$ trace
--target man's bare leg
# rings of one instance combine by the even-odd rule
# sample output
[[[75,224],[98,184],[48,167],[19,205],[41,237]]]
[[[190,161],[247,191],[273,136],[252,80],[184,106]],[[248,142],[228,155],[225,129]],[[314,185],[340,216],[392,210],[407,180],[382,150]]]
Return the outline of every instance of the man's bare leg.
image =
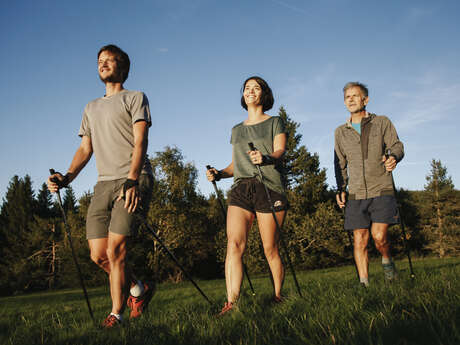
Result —
[[[397,274],[395,265],[391,258],[390,248],[390,244],[388,240],[388,232],[389,224],[381,223],[373,223],[371,227],[371,232],[377,249],[382,256],[382,265],[386,280],[391,281],[397,278]]]
[[[362,283],[367,286],[368,284],[368,265],[369,261],[368,256],[368,251],[367,247],[369,239],[369,229],[355,229],[353,234],[354,240],[354,256],[360,279]]]
[[[128,287],[130,282],[127,276],[126,267],[126,248],[127,236],[109,232],[107,252],[110,268],[110,288],[112,300],[112,313],[116,314],[120,314],[123,312],[128,294]]]

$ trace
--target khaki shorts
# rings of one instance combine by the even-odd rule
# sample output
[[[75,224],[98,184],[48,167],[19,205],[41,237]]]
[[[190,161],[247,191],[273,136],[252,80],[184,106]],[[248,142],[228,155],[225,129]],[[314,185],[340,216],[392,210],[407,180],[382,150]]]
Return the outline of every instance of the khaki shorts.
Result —
[[[119,196],[126,178],[109,181],[100,181],[95,185],[93,194],[90,205],[88,209],[86,223],[86,239],[108,238],[108,232],[111,232],[127,236],[132,236],[134,226],[139,223],[135,221],[141,216],[145,218],[151,198],[153,183],[153,176],[144,174],[139,177],[140,205],[139,204],[135,213],[129,213],[124,207],[124,200],[116,201]]]

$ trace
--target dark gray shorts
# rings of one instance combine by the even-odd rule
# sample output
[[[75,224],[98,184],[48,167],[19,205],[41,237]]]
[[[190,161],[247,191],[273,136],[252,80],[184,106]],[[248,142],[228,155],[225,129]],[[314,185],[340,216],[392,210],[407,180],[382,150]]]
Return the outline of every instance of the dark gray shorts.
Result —
[[[246,178],[248,179],[243,179],[230,191],[228,204],[231,206],[237,206],[253,213],[259,212],[264,213],[271,213],[271,206],[268,201],[264,186],[257,178]],[[288,202],[286,196],[270,189],[268,189],[272,203],[273,203],[275,212],[277,212],[288,209]]]
[[[345,230],[349,230],[370,228],[371,223],[399,224],[399,216],[396,198],[392,195],[386,195],[368,199],[356,200],[348,200],[345,209],[345,222],[344,226]]]
[[[144,174],[139,177],[139,188],[141,200],[134,214],[130,214],[124,207],[124,200],[116,201],[126,179],[120,179],[109,181],[100,181],[95,185],[93,194],[90,205],[88,209],[86,223],[86,236],[88,240],[108,237],[108,231],[115,233],[128,236],[132,235],[133,228],[136,223],[135,219],[139,219],[139,215],[145,216],[150,202],[153,185],[153,176]]]

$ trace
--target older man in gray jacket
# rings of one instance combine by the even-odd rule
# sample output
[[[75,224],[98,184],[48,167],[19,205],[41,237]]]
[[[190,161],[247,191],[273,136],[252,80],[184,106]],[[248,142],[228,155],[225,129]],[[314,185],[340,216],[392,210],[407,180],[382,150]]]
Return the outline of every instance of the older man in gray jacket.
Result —
[[[382,254],[382,264],[386,279],[390,281],[396,278],[396,269],[390,253],[390,247],[387,234],[389,225],[399,223],[399,217],[391,173],[404,156],[404,148],[391,121],[385,116],[380,116],[366,112],[366,106],[369,100],[367,86],[358,82],[351,82],[346,84],[343,90],[344,94],[344,102],[351,116],[346,123],[338,127],[335,131],[335,172],[338,190],[336,197],[339,208],[345,208],[345,230],[352,230],[354,234],[354,256],[362,285],[368,286],[368,257],[367,246],[369,239],[369,228],[377,249]]]

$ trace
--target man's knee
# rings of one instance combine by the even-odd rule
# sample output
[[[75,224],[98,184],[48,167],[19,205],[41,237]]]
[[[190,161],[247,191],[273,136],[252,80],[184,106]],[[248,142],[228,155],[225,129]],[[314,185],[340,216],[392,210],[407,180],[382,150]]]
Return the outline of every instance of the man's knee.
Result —
[[[99,266],[101,267],[105,267],[105,266],[108,262],[108,258],[106,253],[96,252],[91,252],[90,256],[91,260]]]
[[[381,235],[381,234],[377,236],[375,236],[373,237],[376,247],[379,248],[386,247],[384,246],[388,245],[388,240],[386,235]]]
[[[354,233],[354,245],[356,249],[364,250],[367,246],[369,239],[369,234],[367,230],[368,229],[361,229],[359,230],[355,230]]]
[[[110,247],[110,245],[108,249],[107,247],[107,257],[109,262],[111,263],[124,262],[126,258],[126,247],[124,246],[120,246]]]
[[[387,232],[388,225],[384,225],[375,227],[372,232],[373,239],[377,248],[385,247],[388,243],[388,239]]]

